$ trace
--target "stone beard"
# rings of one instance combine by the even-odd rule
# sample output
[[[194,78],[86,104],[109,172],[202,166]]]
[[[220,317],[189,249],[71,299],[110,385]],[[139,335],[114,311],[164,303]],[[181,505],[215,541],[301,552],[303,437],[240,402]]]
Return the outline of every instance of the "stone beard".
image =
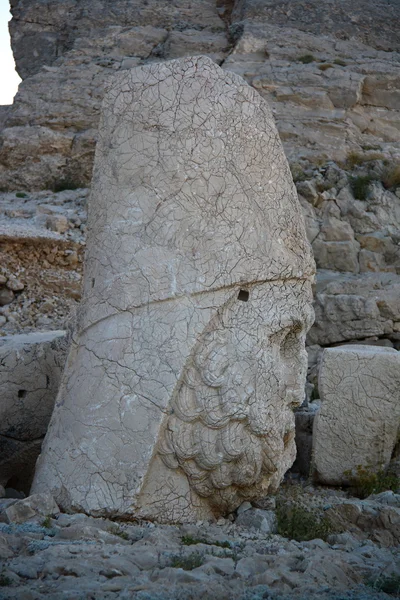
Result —
[[[295,457],[293,408],[303,402],[306,371],[305,335],[313,319],[311,285],[314,265],[304,230],[301,211],[284,154],[267,103],[238,76],[223,71],[209,59],[199,56],[138,68],[117,76],[104,101],[89,210],[89,233],[85,269],[84,292],[79,323],[66,366],[60,392],[37,467],[33,491],[50,491],[65,510],[81,510],[96,515],[133,516],[168,522],[216,518],[237,508],[243,500],[254,500],[276,489]]]
[[[149,496],[145,502],[151,505],[151,498],[163,498],[173,495],[181,505],[177,490],[182,489],[184,474],[188,480],[193,503],[205,498],[212,514],[219,515],[229,513],[245,500],[253,500],[276,490],[284,475],[296,457],[293,408],[297,407],[304,401],[304,385],[307,369],[307,354],[305,350],[305,335],[313,320],[313,312],[310,308],[310,287],[308,282],[290,281],[286,282],[257,284],[247,288],[248,300],[240,301],[245,291],[234,290],[230,298],[211,320],[199,338],[186,364],[171,401],[170,409],[158,445],[156,476],[149,478],[150,486],[143,491]],[[172,476],[159,462],[160,457],[164,465],[176,471]],[[165,518],[174,520],[174,512],[167,513]],[[153,507],[148,516],[153,516]]]

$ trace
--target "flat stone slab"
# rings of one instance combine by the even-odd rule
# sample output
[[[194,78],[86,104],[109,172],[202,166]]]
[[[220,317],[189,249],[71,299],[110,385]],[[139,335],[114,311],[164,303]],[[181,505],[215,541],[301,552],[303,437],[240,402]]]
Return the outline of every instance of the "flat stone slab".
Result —
[[[321,401],[321,408],[314,421],[313,434],[313,450],[314,472],[316,479],[325,484],[339,485],[348,482],[348,477],[343,473],[347,471],[355,471],[358,465],[375,469],[388,466],[400,430],[400,353],[391,348],[360,345],[348,345],[324,350],[319,375],[319,389]]]

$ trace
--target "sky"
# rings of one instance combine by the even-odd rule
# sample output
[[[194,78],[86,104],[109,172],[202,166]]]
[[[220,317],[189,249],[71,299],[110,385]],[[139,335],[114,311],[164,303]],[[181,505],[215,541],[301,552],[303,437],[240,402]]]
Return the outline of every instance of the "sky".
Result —
[[[17,91],[20,78],[15,70],[15,65],[11,49],[8,28],[8,22],[11,18],[9,11],[9,0],[0,0],[0,105],[8,104],[12,104],[14,96]]]

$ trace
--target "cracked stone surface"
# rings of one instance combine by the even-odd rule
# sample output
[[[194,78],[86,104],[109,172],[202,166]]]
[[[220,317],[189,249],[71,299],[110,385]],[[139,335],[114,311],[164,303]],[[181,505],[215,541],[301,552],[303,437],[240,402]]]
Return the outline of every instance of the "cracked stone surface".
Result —
[[[252,0],[177,0],[173,6],[165,0],[117,0],[111,3],[104,0],[30,0],[12,0],[10,30],[17,71],[23,79],[13,105],[0,110],[0,187],[10,190],[18,189],[37,190],[68,182],[86,186],[90,183],[101,103],[107,82],[114,73],[152,62],[197,54],[207,54],[225,69],[243,76],[271,105],[287,156],[296,161],[302,157],[343,160],[350,149],[359,151],[366,146],[382,150],[389,161],[399,160],[399,55],[400,41],[396,3],[391,0],[353,0],[350,9],[346,1],[327,2],[296,0],[275,2]],[[333,261],[341,249],[330,244],[325,249]]]
[[[0,597],[4,600],[43,600],[87,599],[106,600],[114,598],[134,600],[232,600],[259,600],[266,598],[274,600],[384,600],[393,597],[379,591],[378,583],[392,580],[396,582],[400,572],[398,540],[399,536],[400,496],[387,492],[363,501],[345,498],[329,489],[312,494],[298,489],[296,497],[319,514],[326,514],[351,526],[351,532],[330,534],[326,540],[294,541],[264,530],[264,522],[246,515],[273,515],[273,512],[250,508],[235,520],[221,519],[215,524],[156,525],[148,522],[118,523],[81,514],[60,514],[50,498],[34,496],[22,500],[0,500],[0,558],[2,562]],[[285,491],[283,486],[279,492],[291,497],[291,487]],[[21,518],[13,520],[16,513]]]
[[[58,389],[68,347],[68,340],[64,331],[49,332],[0,337],[0,363],[1,367],[0,388],[0,484],[5,485],[12,477],[15,485],[20,485],[27,493],[32,480],[35,462],[50,419]]]
[[[105,98],[89,209],[87,250],[83,300],[62,386],[35,476],[33,491],[52,493],[61,508],[118,516],[133,515],[166,522],[219,517],[244,502],[275,490],[295,457],[293,408],[303,401],[307,359],[304,347],[306,333],[312,322],[311,283],[314,267],[293,182],[268,104],[238,76],[223,71],[208,58],[195,57],[137,68],[116,77]]]
[[[349,345],[349,346],[324,349],[319,376],[319,388],[321,400],[321,408],[315,418],[313,432],[313,449],[315,474],[319,481],[332,485],[346,483],[348,479],[343,472],[350,470],[355,470],[358,465],[368,466],[372,468],[387,467],[399,435],[400,427],[400,355],[395,349],[373,346]]]

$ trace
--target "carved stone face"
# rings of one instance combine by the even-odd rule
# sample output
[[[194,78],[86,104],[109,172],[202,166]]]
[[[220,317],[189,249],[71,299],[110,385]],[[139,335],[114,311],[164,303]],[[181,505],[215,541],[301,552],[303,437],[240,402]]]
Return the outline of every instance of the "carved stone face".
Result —
[[[293,408],[300,405],[304,398],[304,384],[307,366],[307,355],[305,349],[305,335],[312,323],[313,313],[310,303],[310,283],[292,280],[284,282],[258,284],[241,291],[227,302],[208,325],[186,365],[181,384],[171,402],[171,413],[159,446],[164,463],[171,468],[183,469],[197,493],[212,502],[217,487],[219,506],[222,494],[226,510],[232,509],[240,499],[257,497],[260,487],[273,492],[295,457]]]
[[[205,56],[147,65],[119,74],[104,99],[89,210],[84,292],[78,328],[34,480],[34,492],[51,492],[62,508],[124,517],[132,515],[165,522],[190,521],[218,516],[238,507],[244,499],[256,499],[275,489],[295,458],[293,407],[302,401],[306,364],[303,339],[311,321],[311,282],[315,266],[306,236],[296,191],[270,109],[263,99],[237,75],[223,70]]]

